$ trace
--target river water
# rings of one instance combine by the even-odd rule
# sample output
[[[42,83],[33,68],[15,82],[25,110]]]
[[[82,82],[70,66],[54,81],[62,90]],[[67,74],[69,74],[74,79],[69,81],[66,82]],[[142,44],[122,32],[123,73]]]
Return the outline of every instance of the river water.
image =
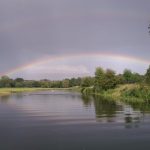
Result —
[[[105,100],[99,97],[88,96],[83,96],[79,93],[62,91],[40,91],[42,92],[23,93],[0,97],[0,150],[111,150],[146,150],[150,149],[150,106],[147,104],[143,105],[127,104]]]

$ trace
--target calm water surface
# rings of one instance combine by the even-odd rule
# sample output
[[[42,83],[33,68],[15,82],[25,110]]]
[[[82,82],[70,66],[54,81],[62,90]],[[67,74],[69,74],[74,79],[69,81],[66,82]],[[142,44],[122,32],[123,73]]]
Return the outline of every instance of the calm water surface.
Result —
[[[10,96],[0,97],[0,150],[110,150],[127,150],[145,150],[150,149],[150,106],[146,105],[132,105],[104,100],[99,97],[87,97],[74,92],[52,91],[43,91],[41,92],[14,94]]]

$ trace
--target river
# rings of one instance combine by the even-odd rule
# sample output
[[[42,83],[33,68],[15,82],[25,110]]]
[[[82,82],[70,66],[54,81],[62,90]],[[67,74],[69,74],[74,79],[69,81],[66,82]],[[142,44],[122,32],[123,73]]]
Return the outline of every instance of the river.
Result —
[[[14,94],[7,96],[0,97],[0,150],[128,150],[141,150],[150,148],[150,110],[148,106],[140,106],[125,104],[120,102],[108,101],[98,97],[92,97],[83,96],[79,93],[66,91],[43,91],[39,92],[25,93]]]

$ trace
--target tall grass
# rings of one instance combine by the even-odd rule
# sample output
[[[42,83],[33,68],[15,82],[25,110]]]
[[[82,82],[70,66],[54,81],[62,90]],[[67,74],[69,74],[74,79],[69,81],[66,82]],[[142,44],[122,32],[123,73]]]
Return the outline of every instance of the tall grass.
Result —
[[[150,87],[149,87],[145,85],[137,85],[139,86],[131,87],[130,89],[128,88],[124,89],[121,93],[121,97],[126,101],[132,101],[130,100],[135,101],[141,101],[149,103],[150,101]]]
[[[93,88],[86,88],[82,89],[82,93],[85,94],[93,94],[103,96],[103,98],[108,99],[116,100],[120,101],[129,102],[137,103],[141,102],[146,103],[150,103],[150,87],[145,85],[135,84],[127,84],[123,85],[116,86],[118,87],[114,89],[105,90],[107,91],[103,90],[99,92],[95,93],[94,92]]]

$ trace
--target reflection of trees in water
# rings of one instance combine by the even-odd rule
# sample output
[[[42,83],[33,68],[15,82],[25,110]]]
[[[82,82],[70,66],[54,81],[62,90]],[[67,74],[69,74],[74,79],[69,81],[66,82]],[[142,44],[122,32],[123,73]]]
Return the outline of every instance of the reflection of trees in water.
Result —
[[[82,99],[85,106],[89,106],[92,104],[94,105],[95,109],[95,113],[97,120],[97,121],[104,122],[124,122],[126,128],[134,128],[139,127],[140,124],[144,117],[144,111],[150,110],[150,106],[149,106],[142,104],[134,103],[134,106],[133,104],[125,103],[127,104],[120,102],[121,103],[112,100],[104,99],[103,97],[94,95],[93,96],[83,95],[82,94]]]
[[[119,109],[118,106],[115,101],[107,100],[99,96],[94,96],[94,104],[95,108],[96,116],[99,118],[103,116],[107,117],[111,117],[115,115],[117,110]]]
[[[142,111],[140,112],[144,114],[144,112],[149,113],[150,113],[150,103],[144,102],[146,103],[140,102],[128,102],[129,106],[130,104],[134,110],[137,110]]]
[[[91,96],[82,94],[82,96],[81,97],[85,106],[90,106],[93,100]]]
[[[128,104],[124,104],[124,106],[123,110],[125,114],[124,120],[125,122],[125,127],[128,128],[138,128],[140,124],[144,117],[144,114],[141,113],[140,109],[136,110],[131,106],[133,105]]]
[[[140,124],[142,117],[138,116],[132,117],[134,116],[128,115],[124,118],[125,122],[125,127],[128,128],[138,128]]]
[[[126,102],[126,105],[127,103],[134,112],[134,116],[133,114],[130,114],[126,115],[125,120],[126,124],[125,127],[128,128],[135,128],[139,127],[140,123],[144,120],[146,120],[145,116],[150,114],[150,103],[144,102],[146,103],[140,102]]]
[[[83,95],[82,94],[82,99],[85,106],[90,106],[93,102],[93,104],[95,108],[95,113],[97,120],[98,121],[111,122],[115,122],[114,119],[115,119],[116,111],[121,110],[122,108],[122,106],[117,104],[115,101],[104,99],[103,97],[94,95],[93,96]]]

